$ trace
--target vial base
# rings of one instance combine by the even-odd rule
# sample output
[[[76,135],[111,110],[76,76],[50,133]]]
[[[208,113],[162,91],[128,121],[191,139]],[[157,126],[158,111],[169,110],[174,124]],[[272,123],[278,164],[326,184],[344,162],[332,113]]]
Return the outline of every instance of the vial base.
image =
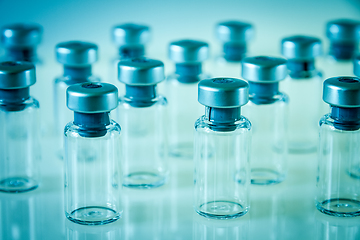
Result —
[[[317,151],[317,147],[316,143],[313,143],[309,141],[290,141],[288,147],[289,153],[296,154],[301,154],[312,153]]]
[[[13,193],[25,192],[33,190],[37,188],[38,186],[38,182],[30,178],[18,177],[10,177],[12,178],[7,178],[0,181],[0,191],[4,192]]]
[[[353,217],[360,216],[360,201],[351,199],[341,198],[334,198],[332,199],[326,200],[322,202],[321,203],[317,202],[316,206],[319,211],[326,214],[333,216],[340,217]]]
[[[285,178],[285,176],[276,171],[270,169],[260,168],[253,168],[255,169],[251,169],[251,184],[260,185],[269,185],[276,184],[282,182]]]
[[[170,147],[169,152],[170,156],[178,158],[182,158],[191,159],[193,158],[193,151],[194,151],[193,147],[193,143],[189,143],[183,142],[185,143],[181,143],[174,145]]]
[[[157,188],[165,184],[167,178],[163,175],[158,174],[150,172],[134,172],[136,173],[132,173],[125,176],[123,182],[123,186],[130,188],[145,189]]]
[[[79,224],[86,225],[102,225],[110,223],[115,221],[119,219],[120,217],[120,213],[119,213],[114,210],[110,208],[98,206],[88,206],[90,207],[85,207],[79,208],[71,212],[70,214],[66,213],[66,217],[71,221]]]
[[[348,170],[348,172],[349,176],[353,178],[360,179],[360,164],[358,164],[353,166]]]
[[[198,214],[204,217],[214,219],[232,219],[240,217],[244,215],[248,212],[248,208],[245,208],[240,204],[236,202],[221,200],[216,200],[218,201],[213,201],[202,204],[199,207],[196,211]]]

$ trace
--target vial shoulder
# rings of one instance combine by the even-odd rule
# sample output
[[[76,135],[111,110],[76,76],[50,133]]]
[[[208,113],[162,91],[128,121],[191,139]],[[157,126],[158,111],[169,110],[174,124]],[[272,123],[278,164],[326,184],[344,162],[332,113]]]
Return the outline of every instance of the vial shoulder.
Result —
[[[200,130],[209,131],[215,131],[212,129],[228,129],[226,130],[227,132],[229,128],[232,131],[239,131],[237,130],[246,131],[250,131],[252,127],[251,123],[245,116],[241,115],[240,119],[236,121],[229,123],[221,123],[221,124],[213,122],[208,120],[205,115],[204,115],[197,119],[194,126],[196,131],[202,131]]]
[[[251,106],[258,105],[287,105],[289,101],[289,98],[287,94],[282,92],[280,92],[276,94],[269,98],[270,97],[262,98],[257,97],[253,94],[250,94],[249,97],[249,101],[247,105]]]
[[[123,96],[119,97],[119,104],[118,108],[124,108],[126,109],[134,107],[138,108],[141,107],[166,107],[168,104],[167,98],[161,95],[157,95],[156,97],[150,100],[140,101],[142,100],[136,100]]]
[[[1,101],[0,100],[0,105],[2,108],[3,109],[11,109],[15,108],[17,109],[21,109],[21,111],[27,111],[36,110],[40,108],[40,106],[39,101],[32,97],[30,97],[19,103],[12,103]]]
[[[91,75],[85,78],[73,78],[70,76],[60,76],[56,78],[54,82],[55,86],[63,87],[67,87],[77,83],[95,82],[99,82],[101,81],[99,77]]]
[[[72,121],[65,126],[64,131],[64,135],[67,137],[72,137],[76,138],[77,137],[81,137],[79,133],[81,131],[85,131],[82,129]],[[116,135],[120,135],[121,129],[120,125],[116,122],[114,120],[110,120],[110,124],[105,127],[107,132],[106,133],[106,134],[101,137],[104,137]]]

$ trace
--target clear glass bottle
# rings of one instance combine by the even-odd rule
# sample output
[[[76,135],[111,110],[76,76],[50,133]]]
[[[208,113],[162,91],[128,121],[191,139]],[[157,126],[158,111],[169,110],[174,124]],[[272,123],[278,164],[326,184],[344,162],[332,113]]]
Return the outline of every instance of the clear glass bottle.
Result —
[[[29,93],[30,86],[34,85],[36,81],[34,64],[28,62],[12,61],[0,63],[0,191],[17,193],[32,190],[37,188],[39,184],[39,170],[41,153],[40,149],[39,122],[39,105],[38,101],[31,97]]]
[[[215,59],[212,75],[217,76],[236,77],[240,76],[239,73],[241,73],[241,60],[247,55],[248,49],[248,44],[254,37],[254,28],[252,24],[245,22],[238,21],[232,20],[234,21],[226,21],[218,23],[215,28],[216,37],[222,44],[222,48],[221,53],[216,56]]]
[[[193,159],[193,124],[204,109],[197,101],[198,82],[210,77],[202,72],[202,62],[208,58],[209,52],[209,47],[207,43],[193,40],[181,40],[170,43],[169,48],[169,58],[175,62],[175,72],[167,77],[166,82],[166,91],[169,104],[168,111],[168,118],[169,153],[171,156],[189,159]]]
[[[229,219],[239,217],[247,213],[250,207],[249,195],[250,179],[250,156],[251,134],[251,123],[245,117],[240,114],[240,107],[244,105],[248,102],[248,84],[243,80],[232,78],[214,78],[200,81],[198,88],[199,93],[198,100],[202,105],[205,105],[205,115],[201,116],[195,123],[194,158],[194,207],[196,212],[200,215],[208,218],[221,219]]]
[[[64,42],[57,44],[55,48],[57,60],[59,63],[64,64],[64,71],[63,75],[55,79],[54,84],[54,106],[53,108],[55,124],[55,130],[56,146],[58,146],[56,155],[62,159],[63,157],[63,142],[64,126],[73,119],[73,112],[66,107],[66,89],[73,84],[91,82],[99,82],[100,79],[92,75],[92,68],[91,64],[95,63],[98,59],[98,48],[96,44],[78,41],[70,41],[68,42]]]
[[[110,84],[104,83],[79,83],[68,87],[67,92],[67,105],[70,110],[74,111],[74,120],[66,125],[64,132],[65,138],[65,176],[64,180],[65,192],[65,214],[68,219],[76,223],[87,225],[100,225],[109,223],[117,220],[120,216],[122,212],[121,200],[122,198],[121,192],[122,186],[121,180],[120,153],[120,126],[114,121],[110,119],[109,115],[110,111],[116,108],[118,104],[118,92],[116,87]]]
[[[118,62],[122,60],[133,58],[143,57],[145,54],[145,46],[150,40],[151,36],[150,27],[146,25],[134,23],[122,23],[124,24],[117,25],[112,28],[112,37],[113,43],[117,46],[118,50],[117,56],[112,59],[110,64],[111,68],[109,71],[109,77],[108,81],[116,86],[119,90],[119,96],[125,94],[125,89],[124,84],[121,84],[118,80]]]
[[[123,171],[123,185],[130,188],[134,188],[147,189],[161,186],[167,181],[168,171],[166,129],[166,111],[167,101],[165,97],[157,94],[156,85],[160,82],[164,80],[164,66],[161,61],[144,58],[132,58],[134,59],[124,60],[119,62],[119,81],[125,84],[126,92],[124,96],[120,97],[119,106],[116,111],[115,118],[123,128],[123,139],[121,147],[124,150],[123,155],[124,164]]]
[[[289,75],[282,85],[281,90],[287,93],[289,97],[289,141],[288,145],[290,153],[303,153],[316,152],[318,139],[318,131],[317,124],[318,120],[325,112],[326,107],[321,100],[321,90],[323,81],[321,72],[316,67],[315,62],[316,58],[322,54],[322,49],[321,40],[310,36],[296,35],[288,37],[282,39],[281,44],[281,51],[283,56],[288,59],[287,66],[289,71]]]
[[[249,103],[243,107],[243,112],[251,121],[253,127],[252,131],[251,166],[251,183],[261,185],[275,184],[283,181],[287,174],[287,145],[288,105],[288,99],[287,95],[279,91],[279,82],[285,79],[287,75],[286,59],[264,56],[257,56],[255,57],[247,57],[242,60],[242,78],[248,81],[249,85]]]
[[[360,78],[354,77],[336,77],[325,80],[323,90],[323,100],[330,105],[330,113],[322,117],[320,121],[320,142],[319,149],[316,206],[319,211],[326,214],[341,217],[352,217],[360,215],[360,150],[359,146],[360,138]]]

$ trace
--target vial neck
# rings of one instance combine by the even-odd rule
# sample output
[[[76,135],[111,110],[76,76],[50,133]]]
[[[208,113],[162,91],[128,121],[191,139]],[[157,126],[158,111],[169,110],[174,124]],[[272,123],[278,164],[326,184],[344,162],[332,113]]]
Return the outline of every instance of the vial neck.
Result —
[[[156,89],[156,85],[144,86],[134,86],[126,85],[126,90],[125,97],[132,100],[130,104],[134,107],[148,107],[154,104],[153,99],[157,97]]]
[[[5,105],[1,107],[6,109],[3,110],[8,111],[20,111],[24,109],[25,107],[22,103],[26,100],[30,98],[29,89],[29,87],[25,88],[17,89],[0,89],[0,101]]]
[[[234,62],[238,62],[242,60],[242,58],[244,58],[246,51],[247,53],[247,48],[246,44],[242,44],[236,43],[238,44],[232,43],[225,43],[223,46],[224,57],[227,61]]]
[[[344,107],[331,106],[331,111],[330,115],[333,120],[334,118],[334,127],[340,130],[349,130],[347,131],[358,130],[360,127],[360,108],[342,108]]]
[[[356,54],[359,50],[358,42],[354,41],[350,41],[352,42],[330,42],[330,49],[329,54],[337,60],[351,60]]]
[[[288,70],[290,71],[289,75],[293,78],[310,78],[314,76],[314,71],[316,70],[315,65],[315,59],[298,60],[294,59],[296,60],[288,60],[287,65]]]
[[[121,59],[134,58],[141,57],[145,55],[145,49],[143,45],[139,45],[135,46],[123,46],[119,48],[119,55]]]
[[[109,112],[97,113],[86,113],[74,112],[74,124],[78,126],[80,129],[79,134],[83,137],[101,137],[105,135],[107,131],[106,128],[110,123],[110,121]]]
[[[35,62],[37,54],[36,53],[36,49],[34,48],[11,48],[7,49],[7,58],[8,56],[9,60],[16,61],[22,61]]]
[[[222,108],[206,107],[205,110],[205,116],[208,121],[212,122],[211,129],[215,131],[232,131],[236,129],[236,124],[235,126],[234,122],[240,120],[241,116],[241,109],[240,107],[232,108]]]
[[[73,67],[64,65],[64,76],[67,76],[73,79],[82,79],[87,78],[92,75],[92,70],[91,65],[83,67]]]
[[[176,64],[175,67],[175,73],[179,75],[178,79],[177,80],[182,83],[194,83],[199,81],[200,80],[198,76],[198,75],[202,73],[202,64],[200,63],[188,64],[190,63],[183,63],[179,64]]]
[[[273,97],[279,93],[279,82],[269,83],[268,83],[249,82],[249,94],[251,97],[251,101],[256,104],[270,104],[274,102],[274,98]]]

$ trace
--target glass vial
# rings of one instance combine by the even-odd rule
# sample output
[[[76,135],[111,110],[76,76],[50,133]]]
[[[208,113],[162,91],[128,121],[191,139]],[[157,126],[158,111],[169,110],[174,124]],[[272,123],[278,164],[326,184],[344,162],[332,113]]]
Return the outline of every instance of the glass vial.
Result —
[[[10,61],[10,62],[0,62],[0,191],[17,193],[32,190],[37,188],[39,184],[40,147],[39,128],[39,102],[29,95],[29,89],[36,81],[34,64],[28,62]]]
[[[123,24],[117,25],[112,28],[112,37],[113,43],[117,46],[118,50],[117,56],[112,60],[111,65],[110,63],[111,68],[109,72],[109,77],[108,81],[118,87],[120,96],[125,94],[125,90],[124,85],[117,81],[118,77],[118,62],[122,60],[133,58],[143,57],[145,54],[145,46],[150,40],[151,34],[149,26],[140,24],[132,23],[125,23]]]
[[[336,77],[325,80],[323,88],[323,100],[330,105],[330,113],[322,117],[320,121],[320,138],[317,186],[316,206],[318,210],[326,214],[341,217],[351,217],[360,215],[360,150],[359,146],[360,138],[360,78],[354,77]]]
[[[120,216],[122,212],[121,201],[122,198],[121,193],[122,186],[121,182],[120,153],[120,126],[109,117],[110,111],[116,108],[118,104],[118,92],[116,87],[110,84],[102,83],[79,83],[68,87],[67,92],[67,105],[70,110],[74,111],[74,120],[66,125],[64,132],[65,138],[65,214],[68,219],[76,223],[87,225],[100,225],[109,223],[117,220]]]
[[[168,174],[166,128],[166,111],[167,101],[165,97],[157,94],[156,85],[160,82],[164,80],[164,66],[161,61],[144,58],[134,58],[132,59],[120,61],[118,66],[119,70],[119,81],[125,84],[126,92],[124,96],[120,97],[119,106],[116,111],[116,118],[123,128],[123,139],[121,147],[124,151],[122,157],[124,161],[123,170],[123,184],[125,187],[145,189],[158,187],[163,185],[166,181]]]
[[[169,118],[169,127],[168,131],[169,141],[169,152],[171,156],[176,157],[191,159],[193,158],[193,125],[196,120],[203,110],[203,108],[197,101],[197,86],[199,81],[210,77],[202,72],[202,62],[208,58],[209,54],[209,47],[207,43],[193,40],[181,40],[170,43],[169,48],[169,58],[175,62],[175,72],[166,78],[166,91],[169,104],[168,110]]]
[[[246,22],[236,21],[225,21],[217,24],[215,29],[216,37],[221,43],[221,49],[220,53],[217,57],[216,55],[214,71],[212,74],[216,76],[224,76],[233,77],[238,76],[241,71],[241,66],[240,61],[246,56],[248,49],[248,44],[254,37],[254,28],[252,24]]]
[[[73,119],[73,112],[66,107],[66,89],[73,84],[91,82],[99,82],[100,80],[92,75],[92,64],[98,60],[98,48],[96,44],[78,41],[70,41],[68,42],[64,42],[57,44],[55,48],[57,61],[63,65],[63,75],[55,79],[54,84],[54,110],[53,108],[55,123],[55,128],[56,146],[58,146],[57,152],[57,156],[62,159],[63,157],[63,142],[64,126]]]
[[[309,36],[296,35],[288,37],[282,39],[281,44],[281,51],[283,56],[288,59],[287,66],[289,71],[289,75],[282,85],[281,89],[289,95],[289,143],[288,145],[290,153],[301,153],[316,152],[318,139],[318,129],[317,125],[318,119],[325,113],[325,107],[321,100],[322,76],[320,72],[316,67],[315,63],[315,59],[322,54],[322,49],[321,40],[317,38]]]
[[[243,107],[243,112],[251,121],[253,127],[252,131],[251,166],[251,183],[261,185],[275,184],[283,181],[287,174],[287,145],[288,105],[288,99],[287,95],[279,91],[279,82],[285,79],[287,75],[286,59],[264,56],[257,56],[255,57],[247,57],[242,60],[242,78],[248,81],[249,85],[249,103]]]
[[[234,78],[212,78],[214,79],[202,80],[198,86],[198,101],[205,106],[205,115],[201,116],[195,123],[194,182],[194,207],[196,212],[200,215],[208,218],[221,219],[228,219],[240,217],[248,212],[250,206],[249,197],[250,175],[250,167],[251,123],[245,117],[241,115],[240,107],[244,105],[248,102],[248,85],[245,81]]]

